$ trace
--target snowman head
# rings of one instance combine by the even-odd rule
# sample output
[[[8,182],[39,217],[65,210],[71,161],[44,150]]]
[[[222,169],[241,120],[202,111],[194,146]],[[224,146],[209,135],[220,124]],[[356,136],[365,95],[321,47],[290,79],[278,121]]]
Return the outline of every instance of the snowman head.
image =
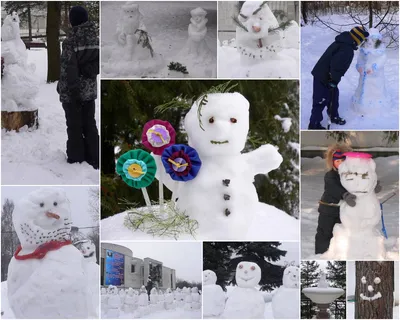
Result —
[[[196,149],[200,156],[219,156],[224,155],[226,156],[239,154],[244,149],[249,129],[249,103],[247,99],[239,93],[216,93],[207,95],[205,104],[200,106],[201,97],[194,103],[184,119],[185,127],[189,140],[189,145]]]
[[[20,28],[19,23],[20,25],[20,20],[18,14],[14,11],[11,15],[7,15],[5,19],[2,27],[1,34],[2,41],[14,40],[15,39],[19,38],[20,34]]]
[[[235,278],[238,286],[244,288],[254,288],[260,282],[261,278],[261,269],[256,263],[244,261],[242,262],[241,262],[237,265]]]
[[[157,294],[157,292],[156,288],[152,288],[150,292],[150,293],[154,295],[155,294]]]
[[[191,292],[197,294],[198,292],[198,288],[197,287],[193,287],[191,290]]]
[[[16,205],[13,214],[13,223],[22,247],[25,249],[34,249],[47,242],[54,240],[61,241],[70,239],[71,223],[72,225],[69,202],[63,189],[46,187],[35,190],[19,201]]]
[[[145,287],[146,286],[141,286],[140,291],[140,293],[146,293],[147,295],[147,291]]]
[[[339,170],[340,180],[342,185],[348,192],[356,195],[357,197],[369,194],[373,191],[377,183],[376,166],[375,162],[372,160],[371,156],[365,153],[349,152],[345,154],[347,159],[339,166]]]
[[[363,47],[371,49],[380,49],[386,47],[383,45],[382,38],[383,38],[378,29],[374,28],[370,28],[369,31],[368,29],[369,35],[365,42],[364,41]]]
[[[169,288],[167,288],[166,293],[168,294],[172,293],[171,289]]]
[[[205,18],[206,14],[207,16],[207,11],[200,7],[197,8],[192,10],[191,9],[190,13],[193,20],[197,23],[198,23],[202,22]]]
[[[299,268],[294,266],[290,266],[286,268],[285,268],[283,276],[283,286],[287,288],[298,288],[299,286]]]
[[[143,18],[143,15],[140,10],[138,4],[131,3],[129,2],[125,2],[127,3],[122,6],[122,16],[125,25],[133,25],[137,27],[135,28],[139,28],[140,23]]]
[[[266,37],[268,33],[269,28],[273,27],[277,27],[277,21],[272,12],[266,3],[262,1],[246,1],[241,8],[238,18],[242,25],[247,29],[247,33],[250,37],[254,39],[258,39]]]
[[[216,284],[217,278],[217,277],[214,271],[210,270],[206,270],[204,271],[203,272],[203,285],[211,285]]]
[[[134,290],[130,287],[127,291],[127,295],[128,295],[132,297],[134,294]]]
[[[85,239],[87,240],[79,241],[79,243],[73,243],[81,252],[85,258],[89,258],[94,257],[96,253],[96,249],[95,244],[89,239]]]

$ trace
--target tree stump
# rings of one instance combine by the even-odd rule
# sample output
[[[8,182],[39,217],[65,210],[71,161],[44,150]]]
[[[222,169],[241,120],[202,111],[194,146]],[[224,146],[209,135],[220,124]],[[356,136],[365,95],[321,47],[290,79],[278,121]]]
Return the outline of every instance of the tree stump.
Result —
[[[393,319],[393,305],[394,299],[393,295],[394,289],[394,261],[384,261],[380,262],[376,261],[356,261],[356,280],[355,303],[355,319]]]
[[[15,112],[1,111],[1,127],[6,129],[6,131],[16,130],[18,132],[20,131],[18,130],[27,124],[28,128],[38,129],[39,125],[38,120],[38,110],[33,110],[31,111],[17,111]]]

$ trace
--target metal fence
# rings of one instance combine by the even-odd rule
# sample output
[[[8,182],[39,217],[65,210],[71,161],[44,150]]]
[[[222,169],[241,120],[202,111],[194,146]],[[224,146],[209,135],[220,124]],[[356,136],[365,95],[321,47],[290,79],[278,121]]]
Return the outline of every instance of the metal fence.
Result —
[[[238,1],[218,1],[218,36],[220,41],[229,40],[235,37],[236,27],[232,19],[233,16],[237,15],[237,9]],[[299,2],[293,1],[269,1],[268,5],[272,11],[278,10],[284,12],[289,20],[295,20],[298,24],[299,20]]]

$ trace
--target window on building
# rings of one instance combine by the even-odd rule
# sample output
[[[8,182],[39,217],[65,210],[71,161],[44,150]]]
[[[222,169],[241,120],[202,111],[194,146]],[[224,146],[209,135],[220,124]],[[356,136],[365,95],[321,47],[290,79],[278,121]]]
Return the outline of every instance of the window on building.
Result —
[[[134,267],[136,266],[132,264],[131,267],[131,273],[135,273],[136,271],[135,270],[136,268]]]

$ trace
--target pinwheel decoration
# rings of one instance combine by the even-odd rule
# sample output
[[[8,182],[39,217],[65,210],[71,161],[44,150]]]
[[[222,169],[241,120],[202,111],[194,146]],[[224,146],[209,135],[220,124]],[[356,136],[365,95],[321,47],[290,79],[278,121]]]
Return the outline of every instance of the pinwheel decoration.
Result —
[[[147,206],[151,207],[151,203],[147,192],[146,187],[150,185],[154,180],[157,168],[154,158],[147,152],[141,149],[135,149],[137,150],[132,150],[125,153],[121,156],[119,158],[116,165],[116,170],[126,184],[136,189],[141,189],[143,193]]]
[[[194,179],[197,175],[201,167],[201,161],[197,152],[195,149],[189,146],[181,144],[177,144],[169,147],[165,149],[162,155],[162,161],[167,173],[170,175],[173,180],[186,182]]]
[[[174,144],[175,142],[176,133],[174,129],[171,124],[167,121],[159,120],[160,119],[155,119],[146,123],[143,130],[142,135],[142,142],[145,147],[156,155],[161,156],[164,150],[164,149]],[[160,175],[159,180],[159,193],[160,213],[163,214],[164,208],[164,201],[163,184],[162,175]]]

